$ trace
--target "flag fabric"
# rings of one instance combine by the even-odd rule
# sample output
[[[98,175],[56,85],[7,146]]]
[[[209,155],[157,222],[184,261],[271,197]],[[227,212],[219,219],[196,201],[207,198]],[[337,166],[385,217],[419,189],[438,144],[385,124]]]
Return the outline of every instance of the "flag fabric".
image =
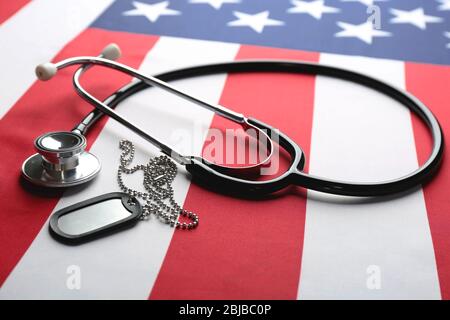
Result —
[[[417,96],[437,115],[445,135],[450,134],[450,1],[446,0],[284,0],[280,1],[258,0],[116,0],[27,0],[0,2],[0,42],[3,48],[0,63],[0,147],[2,158],[0,165],[0,298],[5,299],[412,299],[450,299],[450,160],[445,156],[441,170],[431,182],[404,194],[376,199],[332,196],[296,187],[269,199],[253,200],[231,197],[210,191],[191,182],[182,167],[173,184],[177,201],[200,215],[200,227],[191,232],[175,230],[152,219],[137,224],[135,228],[78,246],[66,246],[53,240],[48,231],[48,218],[54,211],[83,200],[117,190],[116,175],[119,158],[118,142],[125,137],[136,144],[136,163],[144,163],[159,151],[113,120],[102,119],[87,136],[90,150],[100,158],[103,170],[92,183],[64,191],[40,192],[20,181],[20,165],[33,151],[33,140],[45,131],[70,130],[92,107],[75,95],[71,81],[74,68],[64,69],[48,83],[36,82],[33,69],[39,63],[81,55],[96,55],[110,42],[118,43],[123,54],[119,61],[150,74],[207,63],[262,58],[310,61],[352,69],[381,79]],[[211,101],[266,122],[284,132],[304,148],[307,159],[306,170],[312,174],[351,181],[380,181],[408,174],[427,159],[431,141],[423,124],[405,108],[389,98],[359,85],[321,76],[269,73],[265,74],[222,74],[177,81],[177,86]],[[151,89],[132,96],[118,107],[119,112],[167,143],[176,145],[182,154],[201,154],[208,128],[221,126],[223,119],[159,90]],[[104,98],[131,79],[126,75],[102,68],[93,68],[82,82],[99,98]],[[206,134],[179,142],[174,135],[191,136],[196,127]]]

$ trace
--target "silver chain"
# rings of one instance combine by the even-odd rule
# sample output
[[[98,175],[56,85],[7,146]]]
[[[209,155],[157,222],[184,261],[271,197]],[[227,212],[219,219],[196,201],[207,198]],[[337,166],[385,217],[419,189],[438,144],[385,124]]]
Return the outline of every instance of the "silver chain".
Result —
[[[145,203],[142,207],[143,211],[141,219],[146,220],[151,214],[155,214],[159,220],[173,227],[190,230],[196,228],[199,222],[199,218],[197,214],[183,209],[174,199],[174,193],[172,183],[177,173],[177,168],[175,163],[168,157],[164,155],[152,158],[149,161],[146,165],[136,165],[130,168],[127,167],[132,163],[135,153],[135,148],[132,142],[125,140],[121,140],[119,146],[122,151],[120,158],[120,164],[117,173],[117,178],[120,189],[131,196],[142,199]],[[144,171],[144,179],[143,186],[147,192],[140,192],[127,187],[123,181],[122,174],[131,174],[140,170]],[[193,221],[188,223],[178,221],[180,215]]]

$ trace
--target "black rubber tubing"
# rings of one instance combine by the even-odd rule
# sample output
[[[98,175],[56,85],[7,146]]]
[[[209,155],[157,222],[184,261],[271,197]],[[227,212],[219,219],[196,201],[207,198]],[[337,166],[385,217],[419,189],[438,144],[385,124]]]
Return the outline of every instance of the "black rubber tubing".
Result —
[[[207,165],[198,163],[190,168],[186,166],[188,170],[194,177],[204,181],[213,178],[214,182],[222,181],[225,189],[234,188],[234,191],[252,193],[258,195],[269,194],[279,190],[293,183],[306,188],[333,194],[352,196],[382,196],[402,192],[427,182],[437,172],[443,157],[444,147],[442,130],[435,116],[421,101],[405,91],[396,88],[384,82],[357,72],[319,64],[305,62],[278,60],[244,60],[241,61],[213,64],[184,68],[160,74],[155,77],[166,82],[183,79],[222,73],[244,73],[271,72],[294,73],[326,76],[349,81],[368,87],[386,95],[407,107],[421,119],[427,126],[433,138],[433,148],[427,161],[417,169],[409,174],[394,180],[370,183],[357,183],[340,181],[322,178],[300,172],[292,166],[288,171],[289,179],[276,179],[273,184],[269,181],[252,181],[230,176],[217,172]],[[104,103],[113,108],[127,98],[136,93],[151,86],[139,80],[126,85],[104,100]],[[86,115],[83,120],[73,129],[85,135],[90,127],[104,115],[96,109]],[[73,75],[77,78],[81,75],[80,69]]]

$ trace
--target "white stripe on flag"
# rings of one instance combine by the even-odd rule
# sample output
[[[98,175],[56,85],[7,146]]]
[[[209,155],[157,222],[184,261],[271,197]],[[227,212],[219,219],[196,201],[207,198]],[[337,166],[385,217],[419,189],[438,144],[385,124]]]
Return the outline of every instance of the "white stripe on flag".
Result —
[[[69,0],[65,1],[55,0],[34,0],[0,26],[0,42],[2,46],[2,52],[0,62],[0,83],[4,85],[9,84],[6,91],[4,87],[0,96],[0,118],[2,118],[15,103],[28,89],[35,80],[34,69],[37,64],[51,60],[58,51],[68,42],[93,22],[113,1],[109,0],[92,1],[88,0]]]
[[[422,189],[404,196],[369,200],[330,196],[308,191],[305,236],[299,292],[299,298],[308,299],[394,299],[436,299],[440,297],[436,266]],[[352,181],[377,181],[397,177],[409,172],[418,166],[410,115],[408,110],[396,102],[376,92],[360,86],[324,77],[317,77],[310,163],[310,172],[318,175]],[[324,54],[320,58],[321,63],[344,67],[363,72],[387,81],[401,88],[405,87],[404,63],[399,62]]]
[[[149,221],[141,222],[133,228],[98,240],[75,247],[66,246],[58,243],[49,236],[47,222],[25,255],[4,284],[0,294],[0,298],[77,299],[103,298],[110,299],[147,299],[158,273],[173,233],[173,229],[159,222],[154,217]],[[206,133],[212,119],[212,113],[192,105],[178,98],[156,89],[152,89],[138,94],[126,101],[118,108],[119,112],[167,143],[180,145],[180,136],[192,133],[195,126],[204,128],[203,135],[197,137],[194,141],[187,139],[181,151],[194,150],[198,155],[201,151]],[[116,172],[120,151],[117,145],[121,139],[126,138],[134,142],[137,148],[135,163],[145,163],[149,157],[159,154],[155,148],[113,120],[109,120],[105,127],[90,150],[101,159],[103,167],[100,175],[88,188],[69,191],[59,202],[56,209],[62,208],[79,201],[104,193],[117,191]],[[232,44],[162,37],[146,57],[140,69],[144,72],[152,74],[180,67],[219,61],[233,60],[240,46]],[[204,97],[213,102],[218,102],[226,79],[226,74],[200,78],[196,80],[179,81],[175,84],[185,90]],[[176,201],[183,203],[190,183],[181,169],[174,183]],[[81,275],[81,290],[69,290],[65,284],[69,276],[66,272],[68,267],[74,265],[80,267]],[[142,183],[142,175],[135,174],[139,177],[129,178],[137,183]],[[186,250],[192,250],[187,243]],[[184,59],[178,58],[181,52]]]

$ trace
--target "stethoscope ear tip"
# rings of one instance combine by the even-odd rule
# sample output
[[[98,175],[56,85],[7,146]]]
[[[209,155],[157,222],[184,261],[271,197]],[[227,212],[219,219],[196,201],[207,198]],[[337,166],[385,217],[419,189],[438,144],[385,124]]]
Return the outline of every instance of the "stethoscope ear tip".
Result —
[[[57,72],[57,68],[56,65],[50,62],[46,62],[48,63],[43,63],[38,65],[35,70],[36,75],[39,80],[44,81],[50,80]]]
[[[108,45],[102,50],[101,55],[103,58],[111,60],[116,60],[121,57],[121,52],[120,48],[117,44],[113,43],[112,43]]]
[[[46,62],[38,65],[35,69],[35,73],[38,79],[42,81],[46,81],[51,79],[57,72],[58,68],[56,64],[50,62]],[[117,60],[121,55],[121,51],[119,46],[115,43],[111,43],[102,50],[101,57],[105,59],[112,60]]]

